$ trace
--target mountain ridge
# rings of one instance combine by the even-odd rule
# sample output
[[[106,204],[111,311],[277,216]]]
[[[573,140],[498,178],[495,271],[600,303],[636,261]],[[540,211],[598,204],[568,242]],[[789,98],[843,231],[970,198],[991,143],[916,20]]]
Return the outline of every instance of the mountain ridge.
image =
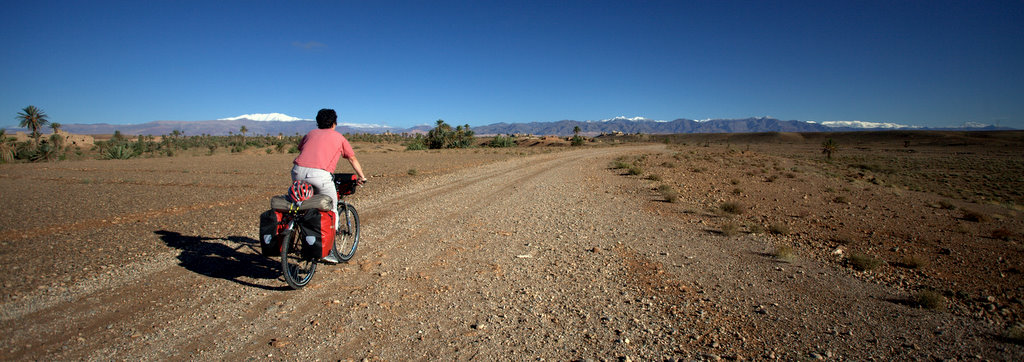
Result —
[[[472,127],[477,135],[520,134],[571,136],[575,127],[579,127],[582,134],[590,136],[620,132],[630,134],[736,133],[775,132],[832,132],[898,130],[1012,130],[1013,128],[973,124],[962,127],[926,127],[906,126],[890,123],[865,122],[853,121],[813,122],[793,120],[781,120],[768,116],[737,119],[718,119],[696,120],[680,118],[671,121],[653,120],[640,117],[619,117],[595,121],[562,120],[558,121],[517,123],[497,123]],[[118,131],[126,135],[167,135],[177,130],[187,136],[240,134],[244,125],[247,135],[285,135],[304,134],[316,127],[315,121],[300,119],[281,114],[276,114],[293,120],[277,120],[266,116],[259,120],[244,118],[256,114],[215,120],[199,121],[155,121],[138,124],[64,124],[62,130],[77,134],[110,134]],[[336,129],[342,133],[400,133],[423,134],[434,127],[429,125],[401,128],[375,124],[362,124],[340,123]],[[24,129],[12,128],[9,132],[25,131]]]

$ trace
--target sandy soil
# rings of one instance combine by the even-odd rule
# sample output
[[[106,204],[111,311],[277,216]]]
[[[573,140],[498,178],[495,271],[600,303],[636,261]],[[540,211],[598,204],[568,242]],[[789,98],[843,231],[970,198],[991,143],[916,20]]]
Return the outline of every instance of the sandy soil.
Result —
[[[280,276],[278,261],[258,255],[257,215],[267,207],[267,198],[287,188],[290,155],[227,155],[134,160],[1,165],[0,264],[3,274],[0,355],[4,360],[215,359],[544,359],[643,360],[654,359],[964,359],[1021,360],[1024,349],[1009,333],[1022,314],[1022,216],[1012,202],[996,204],[899,187],[896,176],[799,155],[814,153],[814,142],[777,145],[761,142],[745,149],[734,144],[636,144],[578,149],[563,147],[404,152],[371,144],[360,147],[360,158],[373,180],[350,199],[359,209],[363,227],[360,248],[351,263],[322,267],[306,289],[290,290]],[[854,269],[850,259],[857,253],[884,262],[868,271]],[[938,294],[939,307],[926,308],[913,298],[925,290]],[[617,162],[637,167],[635,174],[611,167]],[[1011,166],[1020,164],[1020,149],[1010,149]],[[737,204],[741,213],[723,211],[723,203]],[[964,217],[964,209],[983,216],[979,222]]]

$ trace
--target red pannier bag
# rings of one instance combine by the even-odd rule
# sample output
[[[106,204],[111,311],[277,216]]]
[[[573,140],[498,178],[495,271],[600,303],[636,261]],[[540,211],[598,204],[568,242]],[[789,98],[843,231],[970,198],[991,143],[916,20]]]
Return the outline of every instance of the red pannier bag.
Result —
[[[312,258],[318,259],[326,257],[333,248],[335,233],[335,216],[333,211],[317,209],[311,209],[301,216],[297,222],[302,231],[305,236],[305,240],[301,240],[303,257]]]
[[[282,211],[272,209],[260,214],[259,236],[262,255],[267,256],[280,256],[282,247],[283,233],[287,225],[281,222],[284,214]]]

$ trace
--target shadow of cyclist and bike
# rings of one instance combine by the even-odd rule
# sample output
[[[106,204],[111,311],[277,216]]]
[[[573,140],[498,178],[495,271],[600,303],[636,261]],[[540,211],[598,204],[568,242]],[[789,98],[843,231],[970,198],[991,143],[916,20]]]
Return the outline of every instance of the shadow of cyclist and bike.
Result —
[[[180,265],[191,271],[210,277],[229,280],[247,286],[270,290],[285,290],[289,288],[285,285],[275,286],[261,284],[257,282],[269,280],[277,281],[281,277],[280,263],[273,259],[260,255],[258,241],[249,237],[231,236],[226,239],[184,235],[178,232],[163,230],[154,231],[166,245],[181,250],[179,255]],[[217,242],[209,242],[226,240],[240,245],[236,248]],[[255,279],[257,283],[250,282],[240,277]]]

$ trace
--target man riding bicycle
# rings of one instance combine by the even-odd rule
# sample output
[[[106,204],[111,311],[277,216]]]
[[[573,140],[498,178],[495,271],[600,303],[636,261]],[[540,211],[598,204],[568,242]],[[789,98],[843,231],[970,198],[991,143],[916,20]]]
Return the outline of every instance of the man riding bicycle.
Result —
[[[316,117],[317,129],[311,130],[300,142],[298,147],[300,152],[293,162],[294,166],[291,171],[292,180],[309,182],[313,187],[316,193],[326,195],[331,198],[336,221],[338,214],[336,209],[337,201],[337,193],[332,175],[340,158],[347,159],[358,176],[358,184],[361,184],[367,180],[350,144],[344,136],[335,130],[337,123],[337,113],[332,109],[320,109]],[[332,254],[322,260],[334,263],[340,262]]]

